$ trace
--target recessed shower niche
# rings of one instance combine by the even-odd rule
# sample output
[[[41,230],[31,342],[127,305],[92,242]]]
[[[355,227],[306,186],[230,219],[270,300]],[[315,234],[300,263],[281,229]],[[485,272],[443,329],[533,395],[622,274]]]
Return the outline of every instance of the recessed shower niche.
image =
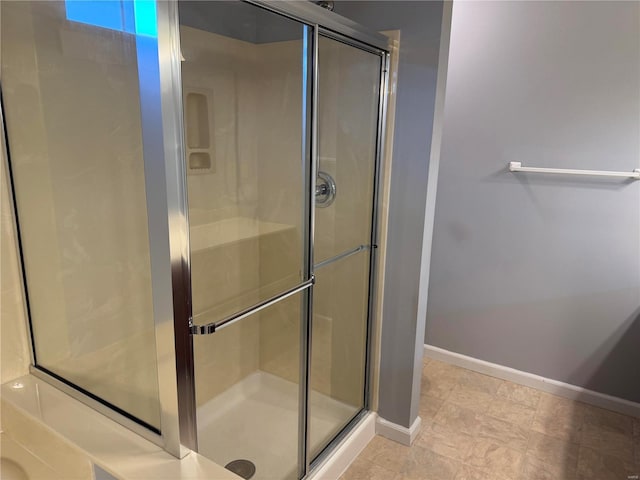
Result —
[[[212,114],[212,107],[211,103],[212,95],[211,91],[206,89],[196,89],[185,86],[184,105],[184,116],[185,142],[188,174],[215,173],[214,164],[213,149],[211,144],[212,134],[212,126],[211,122]]]

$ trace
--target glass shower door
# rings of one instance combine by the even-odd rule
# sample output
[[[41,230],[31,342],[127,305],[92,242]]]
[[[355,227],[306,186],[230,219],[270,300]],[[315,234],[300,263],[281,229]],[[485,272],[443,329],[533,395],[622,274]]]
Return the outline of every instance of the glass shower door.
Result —
[[[316,191],[314,258],[316,282],[314,286],[312,326],[309,407],[310,449],[313,459],[344,428],[365,405],[365,387],[370,268],[381,66],[382,56],[321,35],[318,46],[318,172]]]
[[[179,2],[187,187],[189,208],[194,356],[198,452],[246,478],[292,479],[304,476],[307,460],[312,460],[364,408],[371,246],[381,64],[382,56],[321,35],[314,46],[311,26],[248,3],[232,1]],[[318,68],[318,106],[310,105],[314,69]],[[311,172],[311,137],[316,135],[318,172]],[[315,218],[314,256],[311,260],[311,217]],[[312,203],[311,178],[317,174],[315,207]],[[318,114],[318,132],[311,131],[311,113]],[[312,52],[317,47],[319,64],[312,65]]]
[[[189,206],[194,355],[198,452],[244,477],[255,479],[298,479],[301,469],[300,404],[301,348],[307,314],[306,292],[310,287],[308,260],[310,195],[307,190],[310,156],[303,133],[308,27],[299,22],[247,3],[234,1],[196,1],[179,3],[188,202]]]

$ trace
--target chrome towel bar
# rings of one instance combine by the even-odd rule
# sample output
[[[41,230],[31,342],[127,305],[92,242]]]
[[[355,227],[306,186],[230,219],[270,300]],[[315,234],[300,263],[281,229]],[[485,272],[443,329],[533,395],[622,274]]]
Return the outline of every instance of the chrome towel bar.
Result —
[[[513,172],[538,173],[556,174],[575,175],[597,176],[612,177],[621,177],[640,180],[640,168],[634,170],[630,172],[602,171],[594,170],[565,169],[559,168],[524,167],[522,166],[521,162],[509,162],[509,170]]]
[[[339,254],[333,257],[324,260],[314,265],[314,269],[318,269],[330,264],[348,257],[358,253],[364,250],[368,250],[372,247],[369,245],[360,245],[352,249]]]
[[[208,335],[216,332],[256,313],[260,311],[310,287],[315,283],[315,277],[312,278],[280,294],[274,296],[222,320],[202,325],[193,324],[193,319],[190,317],[190,333],[193,335]]]

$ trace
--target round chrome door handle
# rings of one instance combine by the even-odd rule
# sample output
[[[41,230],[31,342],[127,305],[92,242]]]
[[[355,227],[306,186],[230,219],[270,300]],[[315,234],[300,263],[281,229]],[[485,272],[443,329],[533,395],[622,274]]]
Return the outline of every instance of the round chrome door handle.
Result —
[[[337,192],[336,183],[331,175],[320,170],[317,175],[315,194],[316,207],[325,208],[329,206],[334,202]]]

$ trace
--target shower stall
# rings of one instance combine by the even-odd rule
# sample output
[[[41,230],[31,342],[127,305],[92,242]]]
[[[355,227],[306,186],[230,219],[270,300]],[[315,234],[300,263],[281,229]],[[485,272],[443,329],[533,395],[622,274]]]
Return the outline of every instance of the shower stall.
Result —
[[[105,1],[2,2],[2,121],[22,264],[32,350],[32,372],[180,457],[192,449],[246,478],[296,479],[307,476],[368,411],[371,398],[371,342],[375,303],[378,197],[389,57],[386,38],[309,2],[112,0]]]

